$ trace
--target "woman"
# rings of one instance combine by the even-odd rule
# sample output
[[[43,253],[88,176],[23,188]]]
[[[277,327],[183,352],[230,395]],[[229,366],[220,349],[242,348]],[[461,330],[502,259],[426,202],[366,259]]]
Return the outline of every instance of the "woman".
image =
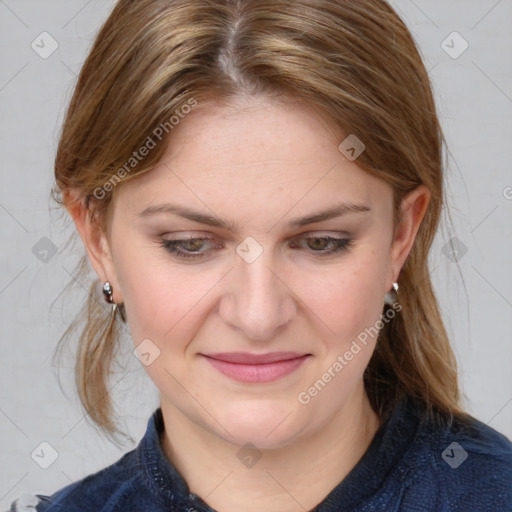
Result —
[[[86,324],[80,334],[76,374],[82,404],[89,415],[110,437],[119,434],[108,392],[108,377],[124,322],[129,328],[136,354],[159,391],[161,400],[138,447],[110,466],[49,496],[36,495],[32,505],[39,511],[287,511],[510,511],[512,507],[512,444],[504,436],[465,413],[460,404],[456,365],[429,276],[428,256],[444,203],[442,151],[444,142],[427,73],[410,33],[385,0],[211,1],[119,0],[100,32],[83,67],[65,119],[55,164],[58,197],[73,219],[99,281],[91,284]],[[107,305],[98,302],[100,281]]]

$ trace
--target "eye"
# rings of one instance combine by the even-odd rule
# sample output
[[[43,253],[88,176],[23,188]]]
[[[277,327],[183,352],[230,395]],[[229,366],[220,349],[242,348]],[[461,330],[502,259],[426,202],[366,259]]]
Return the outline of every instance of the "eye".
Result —
[[[162,238],[160,244],[170,253],[182,259],[193,259],[202,258],[207,250],[202,250],[208,243],[218,248],[220,248],[219,244],[217,244],[211,239],[203,237],[199,238],[194,238],[174,240],[170,240]]]
[[[346,252],[353,244],[353,240],[351,239],[318,234],[313,236],[303,237],[300,240],[306,241],[306,249],[310,249],[314,253],[320,256],[329,255],[340,252]],[[292,247],[296,246],[295,241]],[[301,247],[305,247],[302,244]]]

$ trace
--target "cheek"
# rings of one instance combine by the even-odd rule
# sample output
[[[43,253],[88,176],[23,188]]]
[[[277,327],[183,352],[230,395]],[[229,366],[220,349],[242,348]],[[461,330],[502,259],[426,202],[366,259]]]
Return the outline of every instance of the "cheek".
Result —
[[[346,265],[340,265],[339,270],[334,270],[320,279],[315,279],[315,284],[307,291],[308,304],[319,316],[336,334],[337,339],[347,339],[347,337],[356,335],[358,331],[375,322],[382,311],[384,304],[384,296],[382,292],[385,274],[385,264],[383,260],[378,258],[372,253],[365,255],[360,253],[355,257],[346,261]]]
[[[206,296],[209,290],[214,288],[221,276],[219,272],[191,272],[190,267],[185,271],[177,269],[177,266],[168,260],[163,249],[153,247],[118,253],[123,255],[116,263],[117,277],[121,287],[132,336],[135,345],[148,338],[154,341],[162,350],[171,348],[177,350],[184,345],[192,338],[198,322],[193,319],[208,303]]]

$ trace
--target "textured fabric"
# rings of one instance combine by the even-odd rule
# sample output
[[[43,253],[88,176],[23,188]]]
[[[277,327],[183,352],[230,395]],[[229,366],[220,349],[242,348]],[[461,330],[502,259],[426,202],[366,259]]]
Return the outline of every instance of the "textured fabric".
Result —
[[[427,511],[444,512],[512,512],[512,444],[506,437],[474,418],[468,426],[456,420],[448,427],[439,427],[426,420],[417,404],[405,399],[390,417],[385,418],[365,454],[349,474],[314,508],[315,512]],[[31,511],[46,512],[124,512],[136,511],[169,512],[210,512],[214,511],[200,498],[189,492],[186,483],[162,451],[160,441],[164,426],[160,407],[149,420],[146,433],[137,447],[108,467],[58,491],[50,497],[38,495],[36,508],[31,504],[24,507],[18,500],[12,504],[11,512]]]

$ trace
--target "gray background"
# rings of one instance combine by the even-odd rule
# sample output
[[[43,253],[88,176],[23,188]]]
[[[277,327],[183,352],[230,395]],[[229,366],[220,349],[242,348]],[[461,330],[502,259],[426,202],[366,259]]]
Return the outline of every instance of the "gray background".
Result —
[[[126,372],[112,382],[114,396],[126,430],[135,441],[118,449],[98,433],[82,414],[74,388],[71,358],[66,359],[61,372],[62,390],[51,357],[60,335],[86,297],[86,283],[79,283],[64,294],[82,245],[64,246],[74,229],[71,223],[49,200],[54,153],[65,106],[70,97],[78,71],[95,34],[113,6],[112,0],[0,0],[2,58],[0,76],[1,130],[1,161],[0,218],[2,246],[0,272],[1,357],[0,390],[0,510],[25,491],[50,493],[113,462],[135,445],[144,433],[149,416],[158,404],[158,393],[135,357],[128,357]],[[431,75],[451,155],[447,175],[453,227],[446,224],[439,233],[431,255],[432,276],[461,369],[461,379],[468,408],[477,418],[512,438],[512,271],[512,170],[512,0],[477,0],[423,1],[399,0],[392,2],[415,35]],[[52,49],[48,38],[41,44],[41,33],[46,30],[59,44],[55,52],[45,60],[30,46],[34,40],[40,52]],[[460,57],[464,42],[457,36],[449,38],[443,48],[442,43],[455,30],[470,46]],[[39,466],[51,462],[52,450],[41,442],[48,442],[59,456],[46,470]],[[456,256],[446,244],[455,237]]]

